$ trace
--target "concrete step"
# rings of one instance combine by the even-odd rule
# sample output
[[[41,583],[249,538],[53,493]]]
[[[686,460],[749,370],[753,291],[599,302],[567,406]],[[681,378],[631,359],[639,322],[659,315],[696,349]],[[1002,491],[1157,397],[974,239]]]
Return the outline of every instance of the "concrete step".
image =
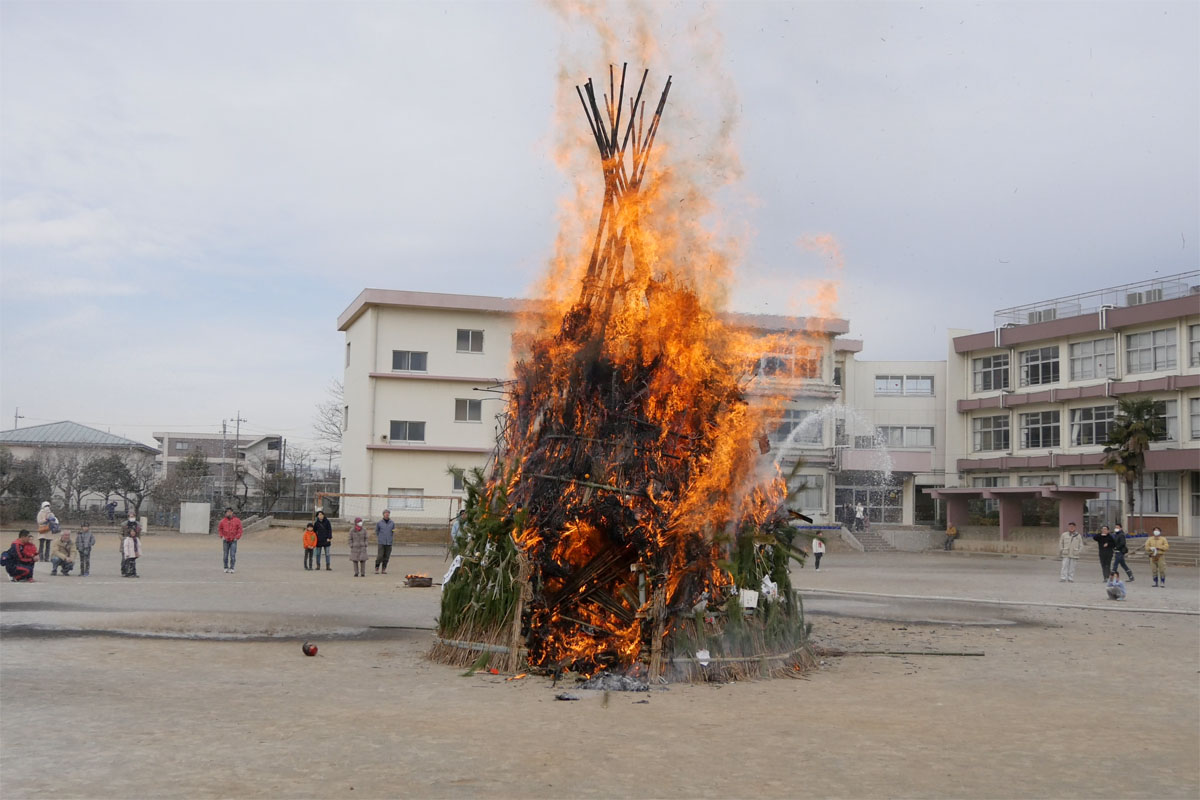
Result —
[[[865,529],[861,531],[852,531],[853,535],[862,545],[865,552],[896,552],[895,548],[890,545],[878,532],[870,529]]]

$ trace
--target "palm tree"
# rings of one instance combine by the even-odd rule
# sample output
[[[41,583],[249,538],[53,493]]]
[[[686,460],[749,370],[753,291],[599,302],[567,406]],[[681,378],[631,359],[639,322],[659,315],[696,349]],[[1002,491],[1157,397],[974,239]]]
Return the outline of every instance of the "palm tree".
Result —
[[[1119,476],[1126,483],[1127,509],[1127,518],[1132,519],[1136,505],[1134,491],[1135,483],[1139,494],[1142,492],[1145,467],[1145,454],[1151,442],[1161,439],[1165,434],[1164,403],[1146,398],[1130,398],[1119,398],[1117,413],[1104,449],[1104,466]],[[1139,528],[1144,527],[1144,516],[1139,521]]]

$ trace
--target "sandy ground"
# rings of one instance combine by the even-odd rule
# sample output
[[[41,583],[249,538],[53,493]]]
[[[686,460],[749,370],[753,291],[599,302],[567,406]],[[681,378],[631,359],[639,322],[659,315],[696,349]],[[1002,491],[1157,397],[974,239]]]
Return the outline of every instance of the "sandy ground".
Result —
[[[1076,584],[1058,584],[1056,561],[947,554],[830,555],[821,571],[797,570],[818,645],[834,649],[984,652],[984,656],[830,656],[808,677],[718,685],[674,685],[645,694],[579,692],[579,702],[558,702],[547,679],[463,674],[423,659],[438,603],[437,589],[403,588],[406,571],[442,575],[446,561],[436,548],[400,548],[388,575],[354,579],[343,547],[330,572],[304,572],[296,543],[274,531],[243,540],[236,575],[222,573],[219,544],[213,537],[149,536],[138,581],[119,578],[116,540],[99,541],[91,578],[51,578],[41,564],[36,584],[0,584],[0,796],[21,797],[771,797],[1197,797],[1200,793],[1200,586],[1196,569],[1172,569],[1170,590],[1150,589],[1144,561],[1124,605],[1105,600],[1098,567],[1084,560]],[[320,655],[306,659],[298,646],[307,638],[319,643]]]

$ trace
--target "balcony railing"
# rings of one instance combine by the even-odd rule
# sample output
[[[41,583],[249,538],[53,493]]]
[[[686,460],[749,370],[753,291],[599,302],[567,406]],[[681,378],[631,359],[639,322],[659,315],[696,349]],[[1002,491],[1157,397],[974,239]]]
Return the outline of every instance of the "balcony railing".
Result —
[[[994,327],[999,328],[1008,325],[1024,325],[1098,312],[1103,307],[1127,307],[1192,295],[1200,299],[1200,269],[1154,279],[1007,308],[996,311],[994,315]]]

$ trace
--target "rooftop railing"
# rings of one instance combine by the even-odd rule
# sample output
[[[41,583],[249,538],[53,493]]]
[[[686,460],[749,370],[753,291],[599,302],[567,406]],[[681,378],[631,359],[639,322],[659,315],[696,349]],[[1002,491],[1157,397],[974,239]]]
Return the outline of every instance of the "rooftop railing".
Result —
[[[1102,307],[1127,307],[1192,295],[1200,299],[1200,269],[1148,280],[997,310],[994,315],[994,327],[1030,324],[1098,312]]]

